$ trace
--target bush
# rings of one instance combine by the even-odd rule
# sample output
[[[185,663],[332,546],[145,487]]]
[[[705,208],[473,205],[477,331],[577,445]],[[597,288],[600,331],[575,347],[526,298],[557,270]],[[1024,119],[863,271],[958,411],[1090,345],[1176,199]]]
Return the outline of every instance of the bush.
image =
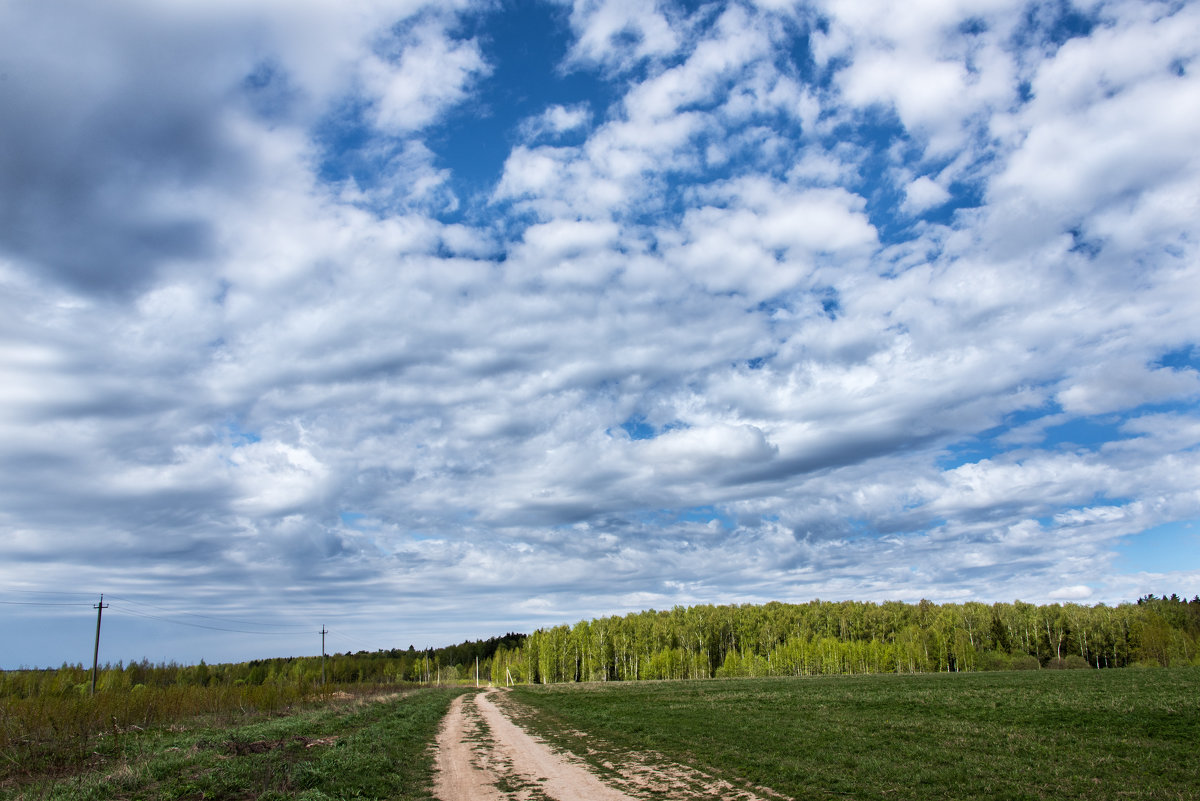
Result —
[[[1081,656],[1074,653],[1063,658],[1055,658],[1048,661],[1046,665],[1047,669],[1090,669],[1092,666]]]
[[[1012,669],[1012,658],[1007,654],[996,651],[988,651],[979,655],[978,660],[978,670],[983,671],[1002,671]]]
[[[1031,655],[1025,654],[1012,656],[1011,665],[1011,670],[1035,670],[1040,669],[1041,665],[1037,658]]]

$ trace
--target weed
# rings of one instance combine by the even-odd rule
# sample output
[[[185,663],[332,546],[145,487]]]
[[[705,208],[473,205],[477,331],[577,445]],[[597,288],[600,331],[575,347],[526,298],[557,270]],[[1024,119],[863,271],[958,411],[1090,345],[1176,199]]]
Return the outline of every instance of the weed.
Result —
[[[392,695],[370,702],[354,696],[311,704],[284,717],[262,717],[230,726],[219,719],[201,718],[121,733],[121,746],[115,746],[116,736],[95,736],[86,741],[92,756],[75,764],[71,772],[60,769],[6,780],[0,791],[0,799],[60,799],[74,801],[138,798],[270,799],[299,798],[316,801],[327,798],[429,799],[433,765],[429,746],[455,690],[425,690],[401,696]]]

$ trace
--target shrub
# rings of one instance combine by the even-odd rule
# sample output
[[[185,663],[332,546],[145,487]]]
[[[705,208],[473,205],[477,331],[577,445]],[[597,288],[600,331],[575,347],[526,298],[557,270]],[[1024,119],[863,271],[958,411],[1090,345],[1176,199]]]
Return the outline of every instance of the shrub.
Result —
[[[1012,658],[1007,654],[996,651],[988,651],[979,655],[978,660],[978,670],[985,671],[1000,671],[1012,669]]]

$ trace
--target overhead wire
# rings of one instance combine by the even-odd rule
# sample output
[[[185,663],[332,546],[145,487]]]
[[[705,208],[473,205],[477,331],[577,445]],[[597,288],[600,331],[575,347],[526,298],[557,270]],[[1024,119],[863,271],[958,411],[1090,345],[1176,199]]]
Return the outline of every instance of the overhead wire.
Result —
[[[46,602],[28,602],[6,601],[0,601],[0,604],[7,605],[43,606],[69,606],[73,607],[92,606],[88,603]]]
[[[360,640],[349,635],[335,631],[330,631],[329,633],[353,643],[370,648],[374,648],[375,646],[362,640]]]
[[[289,636],[301,633],[297,631],[282,632],[278,631],[254,631],[215,626],[178,620],[162,616],[147,613],[117,605],[110,607],[116,611],[124,614],[191,627],[226,632],[262,635]]]
[[[293,623],[277,623],[220,617],[173,609],[146,601],[128,597],[105,594],[106,607],[120,614],[195,628],[216,631],[256,635],[293,636],[312,632],[310,626]],[[28,606],[96,607],[91,602],[37,601],[6,601],[0,600],[0,604]],[[194,622],[149,612],[135,607],[147,607],[171,614],[198,618],[204,620],[253,627],[258,630]],[[100,594],[65,591],[47,591],[10,589],[15,593],[57,596],[91,596]],[[366,648],[375,648],[372,644],[339,631],[328,631],[327,633]]]
[[[243,620],[231,618],[219,617],[184,611],[179,611],[155,604],[126,597],[109,595],[108,598],[141,606],[146,606],[166,612],[194,617],[224,623],[231,623],[252,626],[282,628],[288,628],[298,631],[307,631],[312,626],[301,624],[289,624]]]
[[[44,591],[15,588],[6,588],[5,592],[14,593],[40,595],[78,596],[94,597],[99,593],[93,592],[63,591]]]

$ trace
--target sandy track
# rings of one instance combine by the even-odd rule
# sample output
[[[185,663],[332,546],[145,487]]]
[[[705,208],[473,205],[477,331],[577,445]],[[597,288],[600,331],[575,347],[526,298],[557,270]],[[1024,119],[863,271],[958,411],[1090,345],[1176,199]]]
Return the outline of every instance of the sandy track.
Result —
[[[783,797],[761,787],[761,795],[714,778],[686,766],[671,764],[647,754],[624,754],[618,764],[604,763],[612,773],[608,780],[638,795],[630,795],[603,782],[577,759],[556,752],[518,726],[489,697],[499,691],[493,690],[470,697],[462,695],[452,703],[437,737],[437,777],[434,794],[442,801],[533,801],[547,798],[556,801],[634,801],[638,798],[725,799],[732,801],[774,801]]]
[[[471,747],[468,737],[476,733],[477,728],[464,711],[465,696],[459,696],[452,703],[441,725],[436,741],[437,745],[435,795],[443,801],[463,801],[470,799],[489,801],[502,798],[495,786],[496,777],[486,769]]]
[[[582,765],[554,752],[510,721],[485,693],[470,699],[464,696],[456,699],[448,712],[438,736],[437,779],[434,792],[441,801],[497,801],[501,799],[522,799],[549,798],[555,801],[637,801],[632,797],[605,785]],[[491,737],[484,737],[480,721],[487,725]],[[497,784],[503,784],[507,790],[501,791]]]

